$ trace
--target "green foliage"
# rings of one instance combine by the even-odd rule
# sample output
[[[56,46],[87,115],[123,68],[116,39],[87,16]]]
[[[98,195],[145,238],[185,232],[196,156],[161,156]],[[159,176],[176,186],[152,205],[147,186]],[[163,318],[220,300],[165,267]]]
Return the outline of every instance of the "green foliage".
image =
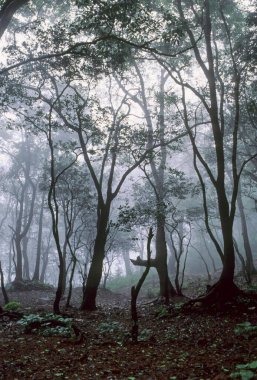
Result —
[[[108,338],[113,340],[120,346],[121,346],[126,342],[127,342],[131,339],[131,335],[130,332],[126,331],[124,326],[121,322],[110,320],[105,321],[107,322],[102,322],[99,324],[97,329],[102,339]],[[144,340],[144,336],[142,336],[142,340]]]
[[[35,314],[30,314],[22,318],[18,323],[24,327],[24,331],[44,336],[59,336],[72,337],[72,318],[65,318],[59,315],[49,313],[41,315]],[[57,325],[59,321],[60,325]],[[56,325],[53,323],[56,322]]]
[[[248,380],[253,379],[255,378],[255,374],[250,370],[238,370],[240,371],[236,371],[232,373],[230,377],[233,378],[240,378],[242,380]]]
[[[239,378],[242,380],[248,380],[256,378],[257,372],[256,374],[257,366],[257,361],[255,361],[248,363],[244,364],[240,364],[236,366],[236,371],[231,374],[230,377],[233,378]],[[253,371],[254,370],[256,371]]]
[[[253,333],[256,333],[257,331],[257,325],[253,325],[249,322],[244,322],[237,325],[236,326],[234,330],[235,334],[238,335],[242,335],[246,337],[247,337]]]
[[[3,311],[16,311],[20,309],[21,305],[19,302],[15,301],[12,301],[8,302],[8,303],[4,305],[3,309],[5,310]]]
[[[161,318],[166,318],[169,314],[169,312],[166,306],[165,305],[161,305],[158,309],[156,315],[158,318],[163,319]]]
[[[114,277],[108,281],[107,288],[112,291],[115,292],[119,292],[121,288],[131,287],[133,285],[138,282],[138,281],[140,274],[141,273],[137,272],[135,273],[134,273],[130,276],[120,276]],[[150,287],[151,285],[151,289],[149,292],[147,289],[147,296],[149,293],[149,298],[152,298],[152,296],[156,296],[155,291],[154,293],[153,285],[152,283],[154,278],[156,278],[155,270],[151,269],[149,274],[146,280],[145,279],[144,287],[147,288],[149,284]]]
[[[257,369],[257,360],[254,361],[250,363],[237,365],[237,368],[240,369]]]
[[[255,293],[257,293],[257,285],[249,285],[247,289],[249,291]]]
[[[109,333],[111,334],[118,331],[121,331],[123,327],[121,323],[114,321],[109,321],[107,322],[103,322],[99,324],[98,329],[99,333],[104,334]]]
[[[148,328],[144,329],[140,332],[140,333],[138,337],[138,341],[146,341],[150,340],[153,335],[153,333],[151,329],[146,329]]]

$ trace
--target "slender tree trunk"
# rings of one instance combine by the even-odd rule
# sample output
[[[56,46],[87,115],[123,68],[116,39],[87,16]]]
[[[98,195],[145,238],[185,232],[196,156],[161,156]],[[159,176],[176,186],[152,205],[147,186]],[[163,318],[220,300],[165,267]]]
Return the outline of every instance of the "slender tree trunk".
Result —
[[[49,145],[51,158],[50,163],[50,169],[51,179],[50,186],[48,192],[48,206],[50,211],[52,222],[52,230],[55,243],[57,251],[59,263],[58,266],[59,267],[58,280],[55,298],[53,306],[53,310],[55,314],[60,314],[60,303],[63,293],[63,279],[65,275],[65,268],[63,258],[63,253],[61,248],[59,230],[59,208],[56,195],[56,188],[57,178],[55,170],[54,147],[52,136],[52,125],[53,124],[49,123],[48,137],[48,143]]]
[[[43,249],[42,262],[42,267],[40,277],[40,282],[44,283],[45,281],[45,275],[48,263],[49,257],[50,247],[52,232],[50,229],[47,241],[47,244],[45,249]]]
[[[233,239],[233,226],[234,218],[230,215],[228,202],[227,200],[224,182],[223,182],[222,186],[217,189],[217,193],[219,205],[219,211],[221,224],[221,228],[223,239],[223,247],[224,257],[223,268],[220,279],[220,282],[225,284],[230,287],[232,287],[233,283],[235,267],[235,255]]]
[[[15,269],[16,273],[15,277],[15,281],[22,281],[23,279],[23,275],[22,270],[23,270],[22,249],[21,245],[22,243],[22,238],[21,234],[22,224],[23,213],[24,205],[25,189],[25,185],[22,189],[21,195],[20,202],[17,201],[19,206],[18,219],[17,217],[16,224],[14,234],[14,239],[16,255],[16,265]]]
[[[43,221],[44,206],[45,198],[45,192],[43,192],[42,197],[42,199],[40,208],[39,221],[38,228],[37,247],[36,260],[34,273],[33,276],[33,281],[39,281],[40,267],[41,253],[42,245],[42,241]]]
[[[16,272],[15,281],[21,281],[23,280],[23,276],[22,269],[23,269],[22,256],[21,242],[19,237],[16,237],[15,239],[16,257]]]
[[[167,241],[167,245],[169,249],[170,253],[168,260],[168,269],[169,273],[173,275],[176,274],[176,261],[173,247],[171,242],[169,238]]]
[[[23,278],[26,280],[30,280],[30,277],[29,262],[27,249],[28,247],[28,242],[29,240],[27,236],[25,236],[22,241],[22,246],[23,252],[22,250],[23,258]]]
[[[96,301],[97,291],[101,281],[103,267],[103,263],[105,255],[105,246],[108,234],[108,222],[110,208],[107,205],[107,208],[102,208],[101,213],[98,220],[97,232],[95,241],[94,245],[93,254],[91,265],[89,271],[85,288],[83,295],[83,298],[81,306],[81,310],[96,310]]]
[[[59,263],[59,273],[57,286],[54,303],[53,306],[53,310],[55,314],[60,314],[60,302],[63,294],[63,290],[62,287],[63,283],[62,281],[65,269],[64,268],[61,261]]]
[[[125,249],[123,251],[122,249],[122,254],[124,261],[125,266],[126,276],[131,276],[132,273],[130,263],[129,254],[129,250]]]
[[[152,227],[150,227],[148,235],[147,244],[147,263],[144,271],[136,286],[132,286],[131,291],[131,316],[133,321],[133,325],[131,331],[132,341],[135,343],[139,342],[138,341],[138,321],[137,306],[136,304],[138,295],[143,284],[150,270],[151,266],[151,241],[153,237],[153,234]]]
[[[64,267],[64,271],[62,281],[62,285],[63,293],[65,292],[66,288],[67,275],[67,271],[68,271],[66,263],[67,257],[67,242],[66,240],[63,246],[62,253],[63,253],[62,258],[63,265]]]
[[[76,265],[77,263],[77,261],[74,257],[72,260],[72,264],[70,276],[69,281],[69,286],[67,298],[66,303],[66,307],[67,309],[70,305],[70,302],[72,294],[73,284],[73,280],[75,272]]]
[[[26,169],[24,173],[25,177],[25,182],[23,185],[21,195],[19,202],[19,209],[18,216],[14,233],[15,246],[16,250],[16,281],[23,281],[23,268],[22,257],[25,261],[25,265],[26,275],[29,279],[29,275],[28,260],[26,255],[27,239],[27,234],[32,223],[33,215],[36,193],[36,187],[32,181],[30,177],[30,163],[29,158],[26,162]],[[32,195],[29,207],[28,205],[27,192],[30,185],[32,191]],[[28,213],[28,217],[24,221],[24,209]],[[24,254],[23,256],[22,244],[24,244]]]
[[[240,216],[242,229],[242,233],[246,258],[246,262],[247,270],[250,274],[256,274],[256,269],[254,265],[252,251],[249,238],[247,224],[244,209],[241,192],[240,188],[239,190],[237,200]]]
[[[43,283],[45,282],[45,276],[48,263],[48,257],[50,249],[51,248],[49,248],[45,250],[43,255],[42,266],[41,272],[40,274],[39,281]]]
[[[234,245],[236,254],[237,252],[237,257],[239,258],[241,265],[241,272],[245,278],[246,281],[249,286],[252,282],[251,273],[249,272],[249,268],[247,267],[245,259],[242,254],[241,254],[237,243],[235,239],[234,240]]]
[[[0,262],[0,278],[1,288],[5,303],[6,304],[9,302],[9,298],[5,288],[4,280],[4,276],[1,264],[1,260]],[[0,311],[1,313],[1,309]]]
[[[8,257],[8,283],[12,282],[11,281],[12,269],[12,252],[13,244],[12,240],[11,240],[9,248]]]
[[[167,263],[167,248],[165,232],[165,221],[164,217],[160,216],[157,221],[156,240],[156,269],[158,274],[160,286],[160,297],[164,297],[167,304],[169,301],[169,297],[177,294],[169,279]]]
[[[204,234],[202,234],[202,238],[204,242],[205,247],[208,255],[212,263],[213,271],[213,273],[216,273],[217,270],[214,258],[213,257],[211,254],[210,250],[208,246],[208,244],[204,236]]]

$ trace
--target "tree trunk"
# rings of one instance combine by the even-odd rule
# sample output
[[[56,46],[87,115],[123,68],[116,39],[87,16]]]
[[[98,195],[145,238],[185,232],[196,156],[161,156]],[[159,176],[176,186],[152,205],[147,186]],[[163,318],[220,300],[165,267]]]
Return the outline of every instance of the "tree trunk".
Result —
[[[146,267],[138,282],[136,286],[132,286],[131,291],[131,316],[133,321],[133,325],[131,331],[132,341],[135,343],[139,342],[138,341],[138,321],[137,306],[136,304],[138,295],[143,284],[150,270],[151,266],[151,241],[153,237],[153,234],[152,227],[150,227],[148,235],[147,244],[147,262]]]
[[[99,217],[96,237],[94,245],[92,261],[89,271],[86,284],[85,289],[83,293],[83,298],[82,303],[80,309],[85,310],[91,311],[96,309],[96,301],[97,291],[101,281],[103,267],[103,263],[105,255],[105,247],[106,241],[108,234],[108,227],[107,229],[109,214],[109,208],[105,209],[103,208]]]
[[[169,301],[169,297],[176,295],[176,291],[172,285],[170,281],[168,273],[167,260],[167,247],[165,233],[165,226],[164,217],[159,217],[160,220],[157,220],[156,241],[156,269],[159,277],[160,289],[160,297],[164,297],[167,304]]]
[[[3,4],[0,11],[0,38],[1,38],[7,28],[13,17],[13,16],[18,9],[27,3],[28,3],[29,0],[5,0]]]
[[[238,207],[239,209],[241,222],[243,239],[245,252],[246,258],[246,265],[248,273],[252,274],[256,274],[256,269],[254,265],[252,251],[249,238],[247,225],[246,220],[243,203],[241,194],[241,190],[239,189],[237,200]]]
[[[4,279],[4,275],[2,270],[1,261],[0,262],[0,278],[1,288],[4,299],[5,304],[7,304],[9,302],[9,298],[5,288]],[[1,309],[0,311],[1,313]]]
[[[239,293],[239,289],[234,283],[235,259],[235,253],[232,232],[232,222],[228,222],[226,226],[223,223],[222,228],[224,247],[224,256],[223,269],[220,278],[217,283],[210,287],[205,298],[204,303],[209,304],[222,304],[227,301],[231,299]]]
[[[42,267],[39,279],[40,282],[44,283],[45,281],[45,276],[48,263],[48,257],[50,249],[50,247],[48,247],[44,252],[43,254]]]
[[[158,218],[157,222],[156,241],[156,255],[155,259],[151,259],[149,264],[148,260],[143,260],[138,256],[136,260],[130,260],[135,265],[141,266],[145,266],[149,265],[152,267],[156,268],[159,277],[160,293],[159,292],[160,297],[165,299],[165,303],[169,303],[169,297],[177,295],[177,293],[172,284],[169,278],[168,272],[167,259],[167,247],[165,237],[165,223],[163,218]]]
[[[241,272],[245,278],[247,284],[250,285],[252,284],[251,272],[250,274],[248,270],[249,269],[246,264],[245,258],[243,256],[240,252],[238,245],[234,237],[234,242],[235,252],[237,253],[237,257],[238,257],[241,263]]]
[[[43,221],[44,204],[45,200],[45,192],[43,192],[40,210],[39,219],[38,231],[37,244],[37,248],[36,259],[35,268],[32,280],[35,281],[39,281],[40,267],[41,254],[42,242]]]
[[[72,264],[70,276],[69,281],[69,286],[67,298],[66,304],[66,308],[69,308],[70,304],[71,297],[72,295],[73,281],[75,270],[77,262],[77,261],[74,257],[72,260]]]
[[[176,261],[173,247],[171,242],[169,238],[167,241],[167,245],[169,249],[170,253],[168,260],[168,270],[170,274],[175,275],[176,273]]]
[[[29,262],[27,250],[29,238],[25,236],[22,241],[22,245],[23,253],[22,251],[23,257],[23,278],[26,280],[30,280],[30,277]]]
[[[8,260],[8,283],[12,282],[11,281],[12,269],[12,254],[13,242],[11,238],[10,247],[9,245]]]
[[[15,239],[16,255],[16,272],[15,281],[21,281],[23,280],[22,265],[22,252],[21,248],[20,239]]]
[[[48,263],[50,249],[50,245],[51,241],[52,231],[50,230],[48,237],[47,244],[45,249],[43,249],[42,262],[42,267],[40,277],[40,282],[44,283],[45,281],[45,275]]]
[[[63,293],[62,285],[62,281],[64,269],[63,265],[60,262],[59,264],[59,271],[58,282],[56,291],[55,298],[53,306],[53,312],[56,314],[60,314],[60,303]]]
[[[129,250],[127,249],[123,249],[122,251],[122,255],[124,260],[126,275],[127,276],[131,276],[132,273],[130,263],[129,254]]]

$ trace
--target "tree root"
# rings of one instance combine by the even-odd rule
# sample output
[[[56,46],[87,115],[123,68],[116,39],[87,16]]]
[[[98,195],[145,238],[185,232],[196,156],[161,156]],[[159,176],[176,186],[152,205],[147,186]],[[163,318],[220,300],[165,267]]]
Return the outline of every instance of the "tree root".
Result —
[[[11,311],[4,311],[3,308],[1,312],[0,310],[0,322],[1,320],[5,322],[9,320],[19,320],[23,317],[23,313],[19,312]]]
[[[222,281],[218,281],[217,283],[207,288],[207,292],[200,296],[185,303],[182,310],[187,310],[195,306],[200,307],[205,307],[209,308],[216,307],[221,310],[227,302],[231,301],[240,295],[245,293],[239,289],[234,283],[227,283],[227,284]]]

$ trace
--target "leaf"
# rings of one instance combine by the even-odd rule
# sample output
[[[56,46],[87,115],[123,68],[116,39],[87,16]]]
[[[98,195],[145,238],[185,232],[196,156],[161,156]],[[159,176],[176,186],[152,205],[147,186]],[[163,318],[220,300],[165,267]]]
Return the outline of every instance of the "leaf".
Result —
[[[229,376],[232,378],[236,378],[240,377],[241,379],[242,380],[249,380],[254,379],[256,374],[253,372],[249,370],[239,370],[241,371],[234,372]]]
[[[257,360],[250,363],[242,364],[237,365],[236,368],[241,369],[257,369]]]

